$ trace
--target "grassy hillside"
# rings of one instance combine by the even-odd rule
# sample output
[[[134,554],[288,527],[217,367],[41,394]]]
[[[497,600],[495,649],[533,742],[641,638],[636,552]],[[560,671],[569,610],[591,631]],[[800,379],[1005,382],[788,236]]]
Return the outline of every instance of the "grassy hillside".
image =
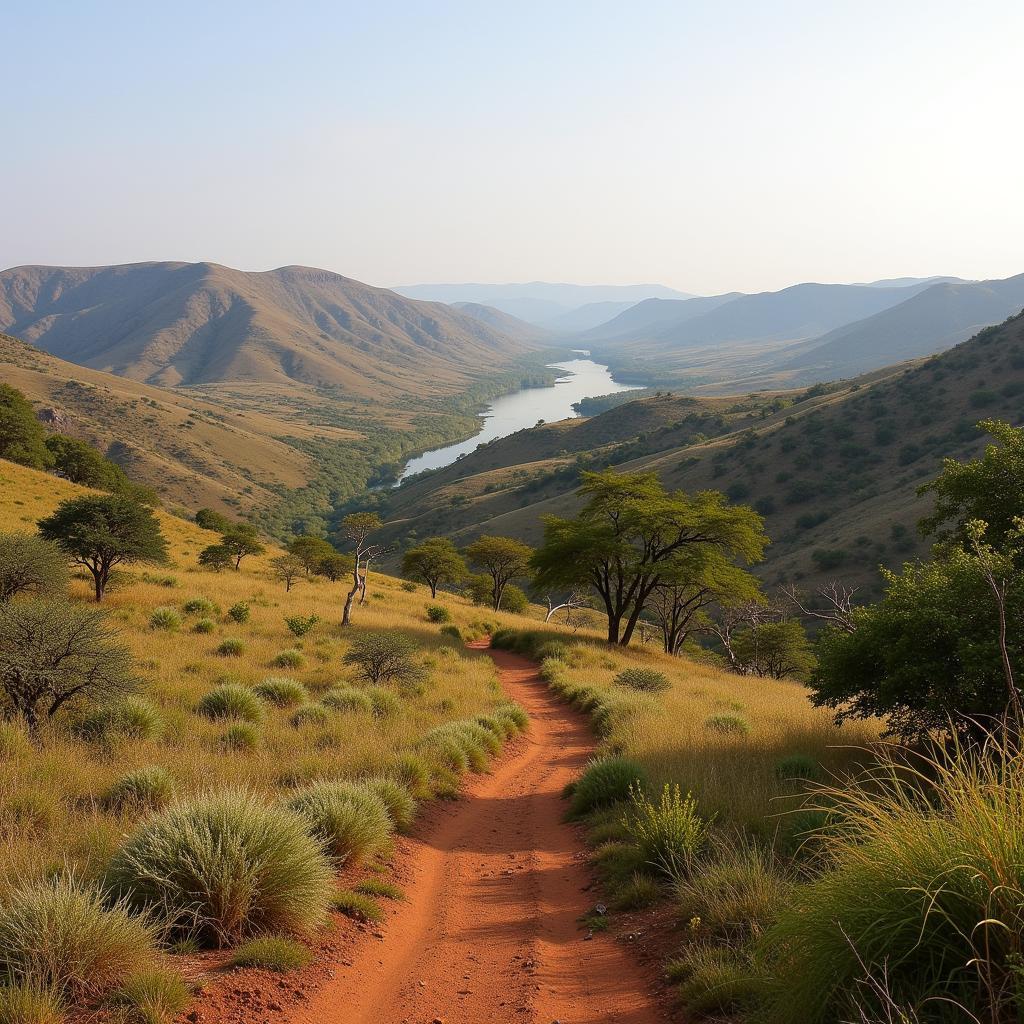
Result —
[[[671,486],[691,491],[713,488],[762,511],[772,543],[758,572],[772,585],[789,581],[808,584],[838,575],[869,590],[876,585],[878,564],[897,565],[927,547],[916,533],[916,522],[931,504],[916,494],[919,485],[936,474],[944,457],[970,458],[980,450],[984,439],[974,424],[989,416],[1020,423],[1024,390],[1024,317],[1017,317],[925,362],[780,397],[758,396],[726,402],[658,397],[632,402],[586,421],[569,421],[533,429],[482,450],[446,470],[402,488],[392,500],[396,537],[411,529],[420,534],[446,531],[462,541],[482,532],[514,535],[537,542],[541,514],[571,512],[579,468],[615,464],[626,470],[654,469]],[[727,434],[704,441],[694,435],[715,432],[698,424],[713,411],[724,417]],[[633,457],[644,445],[658,450]],[[586,439],[574,449],[571,437]]]

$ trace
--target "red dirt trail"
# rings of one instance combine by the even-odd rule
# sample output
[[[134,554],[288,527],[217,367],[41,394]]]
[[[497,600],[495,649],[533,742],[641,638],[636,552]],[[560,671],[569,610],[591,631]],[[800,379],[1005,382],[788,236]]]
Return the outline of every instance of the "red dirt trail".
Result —
[[[527,739],[515,756],[502,759],[491,773],[476,780],[450,814],[434,817],[414,840],[404,904],[373,941],[360,942],[349,958],[302,1006],[288,1009],[279,1019],[290,1024],[513,1024],[655,1024],[663,1019],[647,977],[628,947],[604,932],[587,941],[577,919],[596,902],[576,829],[563,823],[565,805],[559,794],[593,752],[593,741],[583,717],[552,698],[532,663],[513,653],[491,651],[507,693],[526,708],[532,720]]]

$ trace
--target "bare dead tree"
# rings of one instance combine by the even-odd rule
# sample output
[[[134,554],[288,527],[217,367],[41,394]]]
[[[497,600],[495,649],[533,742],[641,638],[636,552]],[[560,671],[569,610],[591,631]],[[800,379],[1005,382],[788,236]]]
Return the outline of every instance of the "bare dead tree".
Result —
[[[760,625],[780,618],[781,612],[777,606],[754,601],[750,601],[733,607],[722,608],[718,616],[707,620],[702,626],[702,630],[715,636],[721,644],[731,669],[741,675],[750,674],[751,669],[739,656],[736,649],[736,640],[738,632],[747,628],[754,628]]]
[[[782,588],[781,593],[803,616],[820,620],[851,634],[855,628],[853,619],[854,599],[857,589],[834,579],[816,589],[815,596],[820,603],[813,605],[807,604],[801,592],[792,584]]]
[[[351,625],[351,610],[357,594],[361,594],[365,601],[366,576],[370,562],[385,552],[385,545],[370,542],[371,535],[382,526],[382,521],[376,513],[363,512],[346,516],[342,522],[341,533],[355,548],[354,560],[352,572],[352,587],[347,593],[343,613],[342,626]]]
[[[558,604],[554,604],[551,595],[546,595],[546,601],[548,610],[545,619],[546,623],[560,610],[566,609],[566,622],[569,622],[571,612],[576,609],[590,608],[590,600],[583,592],[574,590],[569,594],[567,598]]]

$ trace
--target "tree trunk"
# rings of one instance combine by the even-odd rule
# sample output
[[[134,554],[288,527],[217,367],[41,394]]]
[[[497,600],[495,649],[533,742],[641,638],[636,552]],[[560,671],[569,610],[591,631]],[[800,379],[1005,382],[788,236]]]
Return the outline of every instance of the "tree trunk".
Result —
[[[432,599],[436,599],[437,585],[437,580],[429,584],[431,592]]]
[[[621,618],[619,614],[608,613],[608,633],[607,642],[610,644],[618,644]]]
[[[351,624],[351,612],[355,597],[360,588],[360,580],[357,561],[356,567],[353,571],[353,585],[351,589],[347,594],[343,612],[342,625],[343,627]]]

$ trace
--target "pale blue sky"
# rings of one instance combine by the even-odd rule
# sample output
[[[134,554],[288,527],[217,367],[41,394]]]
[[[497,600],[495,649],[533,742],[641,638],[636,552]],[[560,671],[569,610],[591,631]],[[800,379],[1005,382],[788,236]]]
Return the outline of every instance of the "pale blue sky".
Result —
[[[686,2],[316,2],[35,2],[4,5],[6,99],[0,111],[6,153],[0,167],[0,268],[25,263],[96,264],[154,259],[210,260],[251,270],[304,262],[384,286],[434,280],[559,280],[586,283],[659,282],[694,292],[769,289],[804,280],[858,280],[907,274],[994,277],[1024,272],[1023,4],[1018,0],[809,0]]]

